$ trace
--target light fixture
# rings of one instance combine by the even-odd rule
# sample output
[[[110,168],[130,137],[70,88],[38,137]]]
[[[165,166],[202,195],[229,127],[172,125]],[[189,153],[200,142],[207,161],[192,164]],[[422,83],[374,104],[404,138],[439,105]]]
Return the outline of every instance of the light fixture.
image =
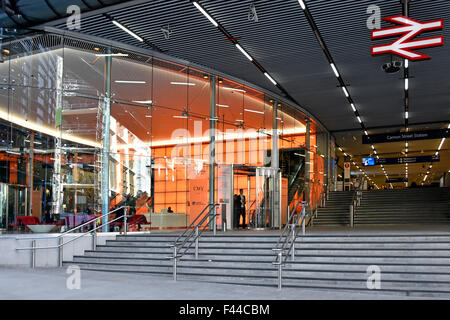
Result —
[[[232,88],[228,87],[224,87],[221,89],[236,91],[246,93],[246,91],[241,89]]]
[[[446,138],[442,138],[442,139],[438,148],[438,151],[442,149],[441,148]]]
[[[349,94],[345,86],[343,86],[342,89],[346,97],[349,97]]]
[[[337,78],[338,76],[339,78],[339,74],[334,64],[335,63],[331,63],[330,65],[334,72]]]
[[[244,109],[244,111],[255,113],[261,114],[265,114],[264,113],[263,111],[259,111],[250,109]]]
[[[277,85],[276,81],[266,72],[263,74],[275,85]]]
[[[408,90],[409,88],[409,80],[407,77],[405,80],[405,90]]]
[[[236,47],[246,56],[248,60],[253,61],[253,59],[239,44],[235,44]]]
[[[180,115],[182,116],[174,115],[173,118],[177,118],[184,119],[189,118],[185,115]]]
[[[193,86],[197,85],[195,83],[179,82],[170,82],[170,84],[177,85],[184,85]]]
[[[408,119],[409,117],[409,113],[407,110],[405,113],[405,119]]]
[[[124,80],[116,80],[113,82],[117,83],[130,84],[146,84],[146,81],[140,81]]]
[[[410,60],[406,59],[404,61],[405,68],[408,69],[409,67],[409,61]]]
[[[229,108],[229,105],[216,104],[216,106],[224,108]]]
[[[302,9],[305,10],[306,8],[305,4],[304,4],[303,0],[298,0],[299,3]]]
[[[362,121],[360,117],[358,115],[357,117],[357,121],[358,119],[359,123],[362,123]]]
[[[365,135],[368,135],[368,132],[366,130],[364,131]]]
[[[113,56],[122,57],[127,57],[128,55],[129,54],[117,53],[112,53],[110,54],[95,54],[95,56],[100,57],[115,57]]]
[[[131,101],[133,102],[143,104],[152,104],[152,100],[145,100],[141,101]]]
[[[117,27],[121,28],[121,29],[129,34],[141,42],[144,42],[144,39],[140,37],[130,30],[118,22],[114,20],[112,20],[112,23],[116,25]]]
[[[216,27],[218,27],[218,23],[201,7],[195,0],[193,3],[196,8]]]

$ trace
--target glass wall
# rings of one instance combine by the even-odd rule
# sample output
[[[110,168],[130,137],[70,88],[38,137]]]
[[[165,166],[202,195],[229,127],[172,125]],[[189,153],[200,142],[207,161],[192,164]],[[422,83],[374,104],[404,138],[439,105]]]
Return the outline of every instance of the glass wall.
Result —
[[[185,216],[184,225],[189,224],[210,201],[210,184],[214,180],[214,201],[233,207],[231,198],[242,191],[246,199],[246,222],[254,222],[255,215],[268,198],[258,195],[258,180],[265,168],[273,167],[272,152],[279,152],[280,163],[275,172],[279,172],[281,180],[274,185],[281,212],[281,220],[285,222],[287,206],[303,198],[305,177],[306,115],[297,108],[266,93],[221,76],[213,75],[196,68],[120,48],[110,47],[52,34],[40,34],[18,39],[3,39],[0,69],[0,146],[1,181],[0,188],[0,228],[7,228],[20,215],[34,215],[45,221],[82,213],[101,214],[105,200],[110,210],[126,203],[136,208],[133,213],[150,215],[169,211]],[[326,146],[316,138],[325,131],[312,121],[310,136],[310,202],[317,202],[325,182]],[[224,192],[220,172],[232,172],[233,180]],[[102,185],[101,177],[109,173],[109,185]],[[272,150],[274,135],[278,140],[278,150]],[[102,190],[107,190],[110,198],[102,200]],[[107,158],[102,154],[105,147],[108,152]],[[210,173],[211,159],[215,169]],[[229,199],[224,199],[220,194],[228,194]],[[109,161],[109,168],[103,167]]]

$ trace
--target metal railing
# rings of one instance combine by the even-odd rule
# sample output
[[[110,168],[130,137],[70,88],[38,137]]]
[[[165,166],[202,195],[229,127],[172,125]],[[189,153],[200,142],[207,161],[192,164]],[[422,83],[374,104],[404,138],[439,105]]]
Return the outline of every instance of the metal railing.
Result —
[[[216,219],[218,215],[219,215],[215,209],[220,204],[208,204],[197,216],[194,220],[185,230],[174,242],[170,247],[174,248],[173,249],[173,256],[168,258],[173,259],[173,278],[176,282],[177,278],[177,260],[184,256],[195,242],[195,259],[198,259],[199,243],[199,239],[201,235],[206,228],[210,223],[205,223],[208,218],[212,219],[213,225],[213,234],[216,235]],[[211,210],[213,210],[213,214],[211,216]]]
[[[65,232],[54,238],[42,237],[30,238],[34,240],[32,240],[32,246],[23,248],[16,248],[16,250],[31,250],[32,257],[31,261],[31,267],[34,268],[36,263],[36,250],[41,249],[59,249],[58,262],[59,267],[62,267],[63,257],[63,248],[65,245],[92,233],[92,249],[96,251],[97,241],[97,230],[102,228],[104,225],[108,225],[120,219],[123,219],[123,231],[126,236],[127,232],[127,215],[120,216],[103,224],[103,219],[101,225],[97,226],[98,219],[102,219],[112,213],[123,209],[130,208],[127,206],[122,206],[111,211],[99,217],[90,220],[80,225]],[[73,232],[90,224],[94,224],[93,229],[92,229],[85,233],[83,233],[79,236],[71,239],[65,242],[64,241],[63,237],[68,234]],[[36,247],[36,239],[59,239],[59,244],[54,246]],[[29,239],[19,239],[22,240],[30,240]]]
[[[276,256],[272,264],[278,266],[278,288],[281,289],[282,285],[282,268],[286,263],[288,257],[291,256],[292,261],[296,260],[295,259],[295,242],[298,235],[300,229],[295,230],[301,218],[302,234],[305,235],[306,208],[309,204],[305,201],[298,201],[294,207],[291,214],[289,214],[289,205],[288,208],[288,219],[286,224],[280,236],[276,245],[272,250],[276,252]],[[302,209],[300,213],[296,210],[301,203]]]

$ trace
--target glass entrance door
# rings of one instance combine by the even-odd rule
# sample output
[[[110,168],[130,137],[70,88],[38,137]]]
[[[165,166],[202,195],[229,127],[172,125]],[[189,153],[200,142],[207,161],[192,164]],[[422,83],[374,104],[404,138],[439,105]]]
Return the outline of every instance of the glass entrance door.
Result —
[[[279,174],[277,169],[266,167],[256,167],[256,211],[253,226],[256,229],[264,229],[277,227],[279,223],[279,195],[280,193],[278,183]]]
[[[7,225],[10,225],[15,222],[17,216],[26,216],[27,214],[26,208],[27,202],[27,187],[8,185],[8,204],[7,221]]]

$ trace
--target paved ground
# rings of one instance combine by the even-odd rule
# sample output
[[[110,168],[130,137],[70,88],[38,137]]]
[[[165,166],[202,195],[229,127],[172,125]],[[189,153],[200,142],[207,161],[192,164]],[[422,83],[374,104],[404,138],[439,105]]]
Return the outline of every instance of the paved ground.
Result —
[[[363,294],[344,292],[333,292],[322,290],[310,290],[286,288],[279,290],[277,288],[228,285],[186,281],[180,280],[176,283],[170,279],[146,275],[88,271],[81,271],[80,289],[68,289],[66,283],[69,276],[66,272],[67,268],[40,268],[36,269],[22,268],[12,268],[0,267],[0,300],[68,300],[91,299],[109,300],[113,299],[126,300],[264,300],[360,300],[413,299],[403,296],[391,295]]]

